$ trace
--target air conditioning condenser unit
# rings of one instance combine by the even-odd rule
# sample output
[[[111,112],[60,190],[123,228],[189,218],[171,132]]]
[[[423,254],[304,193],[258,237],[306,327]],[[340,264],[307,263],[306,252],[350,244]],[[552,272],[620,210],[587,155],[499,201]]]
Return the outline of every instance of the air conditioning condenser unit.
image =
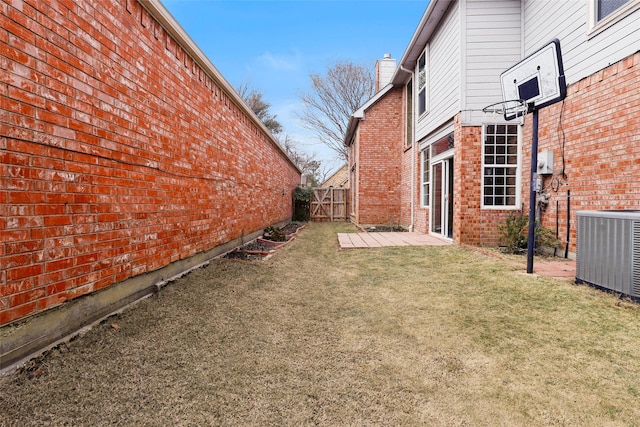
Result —
[[[578,211],[576,270],[576,282],[589,284],[636,298],[640,298],[640,210],[626,211],[618,210],[616,211]]]

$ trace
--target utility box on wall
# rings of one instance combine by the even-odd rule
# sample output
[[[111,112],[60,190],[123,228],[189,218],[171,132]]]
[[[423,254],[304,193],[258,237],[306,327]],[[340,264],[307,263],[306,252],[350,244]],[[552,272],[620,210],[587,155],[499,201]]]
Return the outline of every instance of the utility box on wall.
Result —
[[[538,153],[537,162],[537,175],[552,175],[554,167],[554,152],[550,150],[542,151],[542,152]]]

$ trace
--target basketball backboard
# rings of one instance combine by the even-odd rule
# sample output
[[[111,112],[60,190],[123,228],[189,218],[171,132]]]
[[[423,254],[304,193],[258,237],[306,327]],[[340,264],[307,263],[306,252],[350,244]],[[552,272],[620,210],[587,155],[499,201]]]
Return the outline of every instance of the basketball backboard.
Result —
[[[502,73],[500,77],[504,101],[521,100],[534,109],[538,109],[562,100],[566,95],[566,86],[559,40],[555,39],[531,54]],[[505,113],[505,119],[511,120],[523,114],[519,112],[509,115]]]

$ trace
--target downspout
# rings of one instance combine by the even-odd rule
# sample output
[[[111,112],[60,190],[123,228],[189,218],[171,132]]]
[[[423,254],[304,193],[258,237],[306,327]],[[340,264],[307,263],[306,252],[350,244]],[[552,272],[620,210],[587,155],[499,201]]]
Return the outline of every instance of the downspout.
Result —
[[[415,91],[416,83],[414,77],[414,71],[404,68],[401,63],[399,67],[402,71],[411,73],[412,87],[412,119],[412,133],[411,138],[412,142],[411,151],[411,195],[410,199],[411,213],[411,222],[408,228],[410,232],[414,232],[415,220],[415,163],[416,158],[415,151],[416,142],[415,139],[416,131],[415,110],[415,105],[413,105],[415,100]]]

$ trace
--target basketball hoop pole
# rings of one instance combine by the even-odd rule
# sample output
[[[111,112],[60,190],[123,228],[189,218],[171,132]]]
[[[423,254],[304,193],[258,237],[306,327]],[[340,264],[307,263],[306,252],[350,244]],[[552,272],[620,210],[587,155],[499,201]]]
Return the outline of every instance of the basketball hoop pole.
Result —
[[[530,203],[527,252],[527,273],[533,273],[533,258],[535,242],[536,218],[536,190],[537,174],[539,109],[565,99],[567,92],[560,44],[560,40],[556,38],[524,58],[500,74],[500,78],[504,100],[517,99],[527,104],[526,112],[533,112],[531,159],[530,190]],[[511,118],[521,116],[517,111]],[[504,120],[509,120],[506,114]]]
[[[533,105],[532,132],[531,163],[530,186],[530,200],[529,217],[528,232],[527,255],[527,273],[529,274],[533,273],[534,250],[535,242],[535,221],[536,193],[538,145],[538,109]]]

